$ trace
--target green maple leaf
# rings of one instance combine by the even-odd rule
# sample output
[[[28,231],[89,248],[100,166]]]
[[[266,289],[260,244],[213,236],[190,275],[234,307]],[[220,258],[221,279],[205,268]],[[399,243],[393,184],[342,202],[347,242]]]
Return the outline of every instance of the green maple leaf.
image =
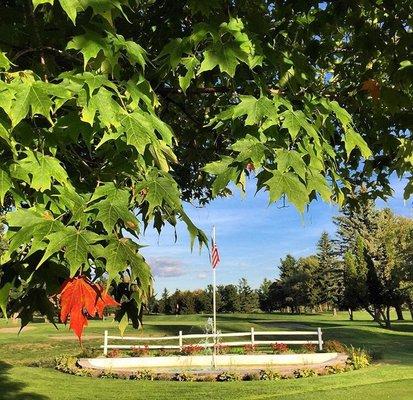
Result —
[[[241,102],[237,105],[233,107],[233,113],[232,118],[236,118],[240,116],[247,115],[245,122],[245,126],[257,124],[261,121],[264,116],[272,116],[276,115],[276,109],[274,105],[270,99],[266,97],[261,97],[258,99],[252,96],[240,96]]]
[[[12,126],[15,127],[20,121],[26,117],[30,110],[32,115],[40,114],[50,120],[50,114],[52,106],[52,102],[48,94],[48,86],[46,83],[39,81],[33,81],[31,82],[24,82],[23,84],[19,85],[16,91],[15,98],[11,106],[11,109],[9,115],[12,122]]]
[[[122,35],[116,34],[118,35],[109,34],[108,36],[110,41],[114,44],[117,50],[122,50],[123,48],[126,52],[129,60],[132,65],[139,64],[144,70],[145,66],[147,57],[146,52],[139,44],[131,40],[126,40]]]
[[[269,190],[270,202],[276,202],[284,193],[287,197],[289,202],[293,204],[300,212],[304,212],[305,206],[309,201],[307,188],[296,175],[290,172],[281,172],[277,170],[272,171],[273,176],[268,180],[265,183]]]
[[[295,111],[291,109],[284,111],[281,115],[284,119],[282,125],[282,127],[288,130],[293,141],[297,136],[301,128],[304,128],[311,137],[317,138],[317,132],[313,126],[308,122],[306,117],[304,113],[300,110]]]
[[[53,181],[55,180],[64,185],[69,184],[67,173],[65,169],[61,166],[59,161],[57,158],[37,152],[27,151],[26,153],[27,157],[23,159],[17,164],[15,172],[16,174],[16,178],[22,179],[31,185],[32,188],[39,191],[44,191],[50,189]]]
[[[49,4],[53,5],[54,4],[54,0],[32,0],[33,6],[34,11],[39,5],[44,4]]]
[[[225,156],[223,156],[221,160],[212,162],[203,167],[204,171],[214,175],[218,175],[224,173],[228,168],[234,161],[231,157]]]
[[[86,195],[81,195],[75,191],[73,187],[67,186],[56,186],[56,189],[59,193],[59,198],[60,204],[70,210],[72,215],[69,221],[69,225],[70,223],[79,224],[81,228],[86,226],[91,215],[86,212],[87,206],[87,197],[91,197]]]
[[[9,299],[9,295],[10,291],[13,286],[13,282],[6,282],[0,289],[0,309],[3,313],[3,317],[7,319],[7,306]]]
[[[96,112],[99,111],[99,119],[103,125],[109,127],[113,126],[118,127],[120,124],[117,117],[118,113],[123,110],[118,103],[113,99],[113,93],[102,86],[95,95],[94,93],[90,98],[86,107],[83,108],[82,113],[82,119],[86,122],[93,126],[94,121]]]
[[[98,212],[96,217],[97,221],[101,221],[107,233],[111,233],[114,227],[121,219],[126,227],[133,231],[138,231],[138,221],[134,214],[129,210],[130,194],[127,190],[120,189],[112,183],[106,183],[96,189],[90,201],[91,205],[85,211],[97,210]],[[94,204],[95,200],[100,200],[95,203]]]
[[[46,243],[42,241],[47,235],[63,228],[64,226],[59,220],[55,219],[51,213],[43,208],[37,207],[38,208],[23,209],[19,209],[8,214],[7,217],[7,222],[10,228],[8,232],[9,244],[8,253],[9,255],[20,248],[21,245],[30,244],[30,251],[24,256],[26,257],[33,253],[46,247]]]
[[[136,186],[135,190],[136,192],[145,193],[142,200],[148,202],[148,214],[151,215],[156,207],[161,207],[165,201],[165,203],[174,209],[181,209],[180,194],[176,183],[171,176],[165,173],[160,173],[155,168],[151,168],[145,179]]]
[[[265,156],[265,151],[266,147],[256,138],[250,135],[246,135],[246,137],[235,142],[231,147],[234,150],[240,152],[236,159],[242,161],[250,159],[256,166],[260,165],[263,160]]]
[[[141,287],[146,288],[150,287],[152,278],[150,268],[143,258],[139,253],[140,246],[128,238],[119,238],[115,236],[109,236],[109,243],[99,254],[99,258],[106,258],[106,270],[109,275],[109,280],[115,279],[114,280],[119,281],[120,278],[119,273],[129,269],[132,282],[138,279]]]
[[[5,114],[9,114],[14,100],[16,91],[13,85],[9,85],[0,80],[0,108],[1,108],[7,113]]]
[[[179,79],[179,84],[184,94],[190,85],[191,80],[195,78],[195,70],[198,66],[199,64],[199,60],[194,56],[189,56],[191,57],[186,57],[181,59],[181,62],[185,67],[187,71],[185,75],[181,76],[179,76],[178,81]]]
[[[1,52],[0,50],[0,69],[7,71],[9,70],[11,65],[10,61],[7,57],[5,52]]]
[[[0,206],[3,205],[4,198],[7,192],[13,187],[13,183],[9,174],[5,169],[0,168]]]
[[[321,197],[324,201],[329,202],[331,201],[332,193],[331,187],[329,186],[325,177],[321,174],[314,172],[307,177],[307,188],[310,193],[314,190],[315,192],[319,193]]]
[[[204,57],[199,69],[198,74],[201,74],[202,72],[209,71],[213,69],[218,66],[221,72],[225,72],[232,77],[235,75],[236,68],[240,62],[238,61],[240,50],[230,44],[217,44],[211,49],[213,50],[208,50],[203,53]]]
[[[358,132],[357,132],[351,127],[346,130],[344,137],[344,143],[348,159],[352,151],[356,147],[358,147],[363,157],[366,158],[371,157],[372,153],[368,145]]]
[[[143,154],[147,145],[156,140],[156,136],[154,134],[154,128],[152,123],[145,116],[142,112],[135,111],[134,113],[126,114],[121,114],[119,118],[121,126],[123,129],[126,136],[126,140],[128,145],[135,147],[140,154]]]
[[[276,152],[277,169],[281,172],[285,172],[291,167],[300,178],[305,179],[306,165],[302,158],[301,154],[294,150],[279,149]]]
[[[45,238],[48,242],[43,256],[36,268],[38,268],[48,259],[54,254],[64,249],[64,256],[69,265],[71,277],[75,275],[78,270],[88,263],[89,255],[94,253],[97,249],[96,243],[105,239],[105,238],[91,231],[80,229],[79,230],[72,226],[68,226],[46,236]]]
[[[103,37],[92,31],[88,31],[82,35],[76,36],[68,43],[66,48],[69,49],[79,50],[82,53],[84,61],[84,69],[85,69],[90,59],[96,58],[99,52],[106,50],[108,45]]]
[[[76,24],[76,17],[78,12],[81,11],[85,11],[88,6],[88,0],[59,0],[60,4],[62,8],[70,18],[74,25]]]

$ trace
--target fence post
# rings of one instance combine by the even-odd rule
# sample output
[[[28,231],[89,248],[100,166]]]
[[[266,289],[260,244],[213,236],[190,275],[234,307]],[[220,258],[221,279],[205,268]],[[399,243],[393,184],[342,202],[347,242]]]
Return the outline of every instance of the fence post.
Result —
[[[322,335],[322,331],[320,327],[319,327],[317,331],[318,331],[318,343],[319,351],[322,351],[323,347]]]
[[[251,343],[254,347],[255,340],[254,329],[255,328],[251,327]]]
[[[105,356],[107,355],[108,351],[108,332],[106,329],[104,332],[104,350],[103,352]]]
[[[182,351],[183,344],[182,331],[179,331],[179,343],[180,351]]]

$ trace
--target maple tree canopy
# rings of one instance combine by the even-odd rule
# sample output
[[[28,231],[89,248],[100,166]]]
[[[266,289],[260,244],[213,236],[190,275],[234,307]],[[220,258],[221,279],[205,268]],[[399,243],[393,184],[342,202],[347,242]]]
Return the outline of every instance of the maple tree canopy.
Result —
[[[4,313],[20,312],[23,326],[37,310],[52,319],[53,311],[49,297],[58,292],[63,280],[90,282],[105,278],[122,306],[116,317],[124,326],[129,316],[138,327],[139,307],[149,298],[152,281],[150,269],[139,251],[139,237],[148,224],[160,231],[165,224],[186,223],[192,243],[206,243],[206,237],[185,214],[181,201],[209,202],[213,197],[229,195],[231,186],[245,190],[246,179],[252,175],[259,190],[268,191],[269,202],[290,202],[301,212],[315,199],[342,204],[351,200],[354,189],[362,184],[368,189],[362,192],[371,197],[391,195],[389,178],[393,173],[406,178],[405,199],[413,193],[412,94],[412,2],[408,0],[337,1],[193,0],[2,0],[0,18],[0,204],[7,228],[8,250],[2,255],[0,271],[0,304]],[[127,269],[128,282],[121,276]]]

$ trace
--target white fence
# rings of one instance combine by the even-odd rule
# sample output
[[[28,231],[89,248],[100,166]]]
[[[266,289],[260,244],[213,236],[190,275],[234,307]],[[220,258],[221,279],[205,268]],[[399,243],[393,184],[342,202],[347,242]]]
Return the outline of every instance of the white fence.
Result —
[[[178,336],[152,337],[147,337],[109,336],[106,329],[104,333],[104,344],[100,347],[104,349],[104,355],[107,355],[109,349],[171,349],[182,350],[185,345],[193,345],[193,342],[184,344],[187,339],[202,339],[197,344],[205,348],[210,347],[214,347],[214,344],[227,346],[262,345],[270,345],[275,343],[294,344],[317,344],[320,351],[323,347],[322,332],[320,327],[315,331],[256,331],[252,327],[250,332],[231,333],[203,334],[183,334],[180,330]],[[256,340],[261,336],[269,337],[290,336],[316,336],[316,340],[282,340],[278,339],[270,340]],[[139,342],[142,344],[109,344],[109,340],[115,340]],[[233,338],[235,337],[248,337],[248,341],[222,341],[223,338]],[[162,342],[164,341],[177,341],[176,345],[147,344],[147,342]]]

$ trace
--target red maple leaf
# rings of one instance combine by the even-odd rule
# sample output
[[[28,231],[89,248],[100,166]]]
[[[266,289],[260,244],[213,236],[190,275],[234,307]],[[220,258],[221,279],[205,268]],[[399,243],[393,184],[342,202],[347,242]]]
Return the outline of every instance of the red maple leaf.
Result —
[[[366,92],[371,96],[373,100],[377,101],[380,97],[380,85],[376,80],[372,79],[367,79],[369,80],[364,81],[362,85],[362,90]]]
[[[111,305],[119,305],[113,298],[106,293],[103,287],[90,281],[86,276],[81,275],[76,277],[67,279],[63,284],[60,291],[60,302],[61,306],[60,315],[60,319],[65,324],[70,315],[70,327],[78,337],[80,342],[82,337],[83,329],[88,324],[87,316],[93,317],[97,313],[102,319],[104,307]]]

